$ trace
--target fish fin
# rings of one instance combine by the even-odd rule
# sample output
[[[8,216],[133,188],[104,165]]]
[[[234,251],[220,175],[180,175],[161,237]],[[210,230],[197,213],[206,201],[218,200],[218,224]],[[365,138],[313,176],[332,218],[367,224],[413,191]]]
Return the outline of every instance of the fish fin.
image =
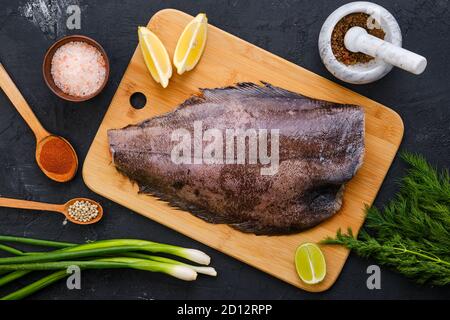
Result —
[[[184,202],[178,199],[177,197],[166,194],[150,186],[138,183],[139,187],[139,193],[150,195],[157,198],[162,201],[168,203],[171,207],[185,211],[186,211],[199,218],[207,222],[215,224],[229,224],[237,221],[232,221],[227,217],[212,213],[206,210],[195,205]]]
[[[264,86],[264,91],[274,97],[284,97],[294,99],[304,99],[306,98],[311,99],[311,98],[295,92],[275,86],[267,82],[260,80],[260,81]]]
[[[335,111],[338,107],[342,110],[354,110],[356,107],[359,111],[363,109],[359,106],[350,104],[346,104],[336,103],[324,100],[314,98],[306,96],[278,87],[271,85],[271,84],[261,80],[260,82],[264,85],[263,90],[271,97],[283,97],[289,99],[305,99],[311,102],[316,102],[316,106],[321,110],[325,110],[328,108],[333,108]]]
[[[180,105],[177,108],[177,109],[181,109],[185,107],[197,104],[203,103],[205,102],[205,98],[201,95],[193,95],[185,101]]]
[[[302,230],[307,228],[306,226],[304,227],[299,226],[295,227],[289,226],[291,227],[280,227],[261,225],[261,223],[257,221],[248,220],[248,221],[238,223],[230,224],[231,227],[245,233],[252,233],[256,235],[265,235],[270,236],[285,235],[290,234],[297,233]]]
[[[229,224],[231,223],[229,218],[220,215],[212,214],[208,211],[203,209],[190,209],[188,210],[184,210],[189,212],[193,215],[209,223],[218,224]]]
[[[247,97],[263,97],[274,98],[279,97],[294,99],[306,99],[303,95],[290,91],[274,86],[266,82],[261,81],[264,86],[259,85],[251,82],[242,82],[238,83],[233,86],[211,89],[204,88],[200,89],[202,95],[204,99],[203,102],[206,101],[216,102],[229,101],[233,95],[240,97],[244,96]]]
[[[254,221],[250,220],[237,222],[236,220],[222,215],[216,214],[192,204],[187,203],[174,196],[169,195],[147,185],[142,185],[138,183],[140,189],[139,192],[145,194],[153,196],[166,203],[173,208],[185,211],[209,223],[216,224],[226,224],[242,232],[249,233],[253,233],[256,235],[274,235],[272,236],[290,234],[298,232],[307,227],[278,227],[262,225],[259,221]]]

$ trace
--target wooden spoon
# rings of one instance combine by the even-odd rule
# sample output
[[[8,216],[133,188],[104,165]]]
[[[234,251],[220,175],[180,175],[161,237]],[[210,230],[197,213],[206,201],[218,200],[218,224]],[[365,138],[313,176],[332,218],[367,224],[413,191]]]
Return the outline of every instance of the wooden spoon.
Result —
[[[49,133],[41,124],[8,74],[0,62],[0,86],[28,125],[33,132],[36,138],[36,151],[35,155],[38,166],[48,178],[58,182],[66,182],[72,179],[76,174],[78,167],[78,159],[75,150],[67,140],[61,137]],[[73,164],[69,171],[63,174],[54,173],[47,170],[43,166],[40,160],[40,155],[43,145],[50,140],[48,139],[58,139],[63,142],[69,147],[73,154],[74,163]]]
[[[67,219],[73,223],[82,225],[86,225],[95,223],[102,219],[103,215],[103,209],[101,205],[95,201],[85,198],[76,198],[68,201],[67,203],[59,205],[32,201],[15,199],[7,198],[0,197],[0,207],[4,207],[26,209],[45,211],[49,211],[62,213]],[[97,205],[98,214],[95,218],[91,220],[86,222],[82,222],[75,219],[70,216],[68,210],[69,207],[77,201],[87,201],[93,204]]]

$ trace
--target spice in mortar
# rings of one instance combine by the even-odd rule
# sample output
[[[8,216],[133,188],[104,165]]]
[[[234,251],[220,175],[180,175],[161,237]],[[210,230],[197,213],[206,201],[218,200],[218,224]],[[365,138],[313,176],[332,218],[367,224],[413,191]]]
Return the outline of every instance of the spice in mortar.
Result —
[[[96,218],[99,214],[98,207],[97,205],[92,203],[88,201],[76,201],[71,205],[69,206],[68,211],[70,217],[77,221],[84,222],[88,222]]]
[[[368,27],[368,22],[371,18],[367,13],[353,13],[342,18],[336,25],[333,31],[331,39],[331,45],[333,53],[337,60],[347,65],[354,65],[360,63],[367,63],[374,59],[374,58],[363,53],[355,53],[350,51],[345,47],[344,40],[345,36],[349,29],[356,26],[364,28],[371,35],[384,40],[385,36],[385,32],[380,28],[375,27],[371,28]]]
[[[76,165],[76,159],[73,152],[72,148],[68,144],[62,140],[58,138],[50,138],[45,142],[41,149],[39,160],[42,167],[47,171],[56,174],[61,174],[61,175],[69,173]]]
[[[84,42],[79,41],[75,41],[63,45],[55,51],[51,64],[51,72],[55,85],[65,93],[72,96],[79,97],[83,97],[91,95],[98,91],[105,81],[107,68],[105,60],[101,52],[93,46]]]

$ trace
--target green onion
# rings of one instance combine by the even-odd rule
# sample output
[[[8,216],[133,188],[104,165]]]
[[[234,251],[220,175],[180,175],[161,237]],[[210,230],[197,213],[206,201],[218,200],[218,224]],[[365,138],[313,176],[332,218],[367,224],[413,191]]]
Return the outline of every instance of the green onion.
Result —
[[[19,250],[6,245],[0,244],[0,250],[16,255],[21,255],[25,254],[23,252]]]
[[[16,256],[0,258],[0,275],[5,274],[0,280],[0,286],[7,284],[35,270],[59,270],[3,298],[4,300],[21,299],[67,276],[66,268],[75,265],[82,269],[104,269],[129,268],[147,271],[164,273],[183,280],[190,281],[195,280],[198,273],[214,276],[218,275],[213,267],[196,266],[168,258],[151,255],[145,253],[161,253],[176,256],[207,266],[210,262],[210,257],[199,250],[190,249],[143,240],[129,239],[122,239],[104,240],[80,244],[5,236],[0,236],[0,242],[11,242],[58,248],[54,251],[44,252],[25,252],[0,243],[0,249]]]
[[[162,257],[132,252],[123,254],[124,256],[150,260],[155,261],[161,262],[169,264],[179,265],[183,266],[188,267],[198,273],[212,276],[216,276],[217,274],[216,270],[211,267],[207,267],[195,266],[188,264],[175,260],[163,257]],[[18,255],[43,254],[46,252],[23,252],[12,247],[8,247],[8,249],[11,253],[15,253]],[[0,275],[3,272],[7,272],[0,265]],[[65,243],[71,248],[77,244],[69,244]],[[11,268],[7,270],[12,270]]]
[[[0,300],[20,300],[52,284],[55,282],[68,276],[66,270],[62,270],[51,274],[33,283],[14,292],[4,297],[0,298]]]
[[[126,253],[125,255],[128,257],[132,257],[144,259],[149,259],[155,261],[171,264],[183,266],[190,268],[198,273],[212,276],[216,276],[217,274],[216,270],[214,268],[210,267],[193,266],[179,261],[163,257],[144,254],[136,253]]]
[[[10,273],[0,278],[0,287],[9,283],[24,276],[29,273],[31,272],[29,271],[16,271],[11,273]]]
[[[196,279],[197,273],[191,268],[184,266],[149,260],[126,257],[111,257],[85,261],[62,261],[50,262],[36,263],[14,264],[0,265],[0,270],[15,271],[49,270],[57,270],[66,269],[70,266],[75,265],[82,269],[105,269],[128,268],[138,269],[140,270],[164,273],[186,281],[191,281]]]
[[[56,261],[68,259],[89,257],[102,255],[119,254],[132,251],[143,251],[155,253],[166,253],[184,258],[200,264],[208,265],[210,262],[210,257],[204,253],[198,250],[185,248],[142,240],[128,239],[118,239],[116,240],[106,240],[89,243],[61,249],[36,255],[29,255],[13,257],[0,258],[0,265],[7,264],[28,263],[48,261]]]
[[[6,236],[0,235],[0,241],[5,242],[10,242],[28,244],[39,246],[52,247],[62,248],[70,246],[74,246],[74,244],[64,242],[60,242],[44,240],[35,239],[22,237]]]

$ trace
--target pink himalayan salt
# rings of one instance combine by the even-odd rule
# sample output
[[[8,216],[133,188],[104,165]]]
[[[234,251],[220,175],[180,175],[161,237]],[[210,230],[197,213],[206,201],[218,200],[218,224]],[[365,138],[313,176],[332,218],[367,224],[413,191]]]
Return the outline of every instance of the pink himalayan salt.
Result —
[[[70,42],[57,49],[52,59],[51,72],[53,79],[57,87],[67,94],[72,96],[81,97],[87,96],[96,92],[102,85],[106,76],[106,66],[105,61],[100,51],[96,48],[84,42]]]

